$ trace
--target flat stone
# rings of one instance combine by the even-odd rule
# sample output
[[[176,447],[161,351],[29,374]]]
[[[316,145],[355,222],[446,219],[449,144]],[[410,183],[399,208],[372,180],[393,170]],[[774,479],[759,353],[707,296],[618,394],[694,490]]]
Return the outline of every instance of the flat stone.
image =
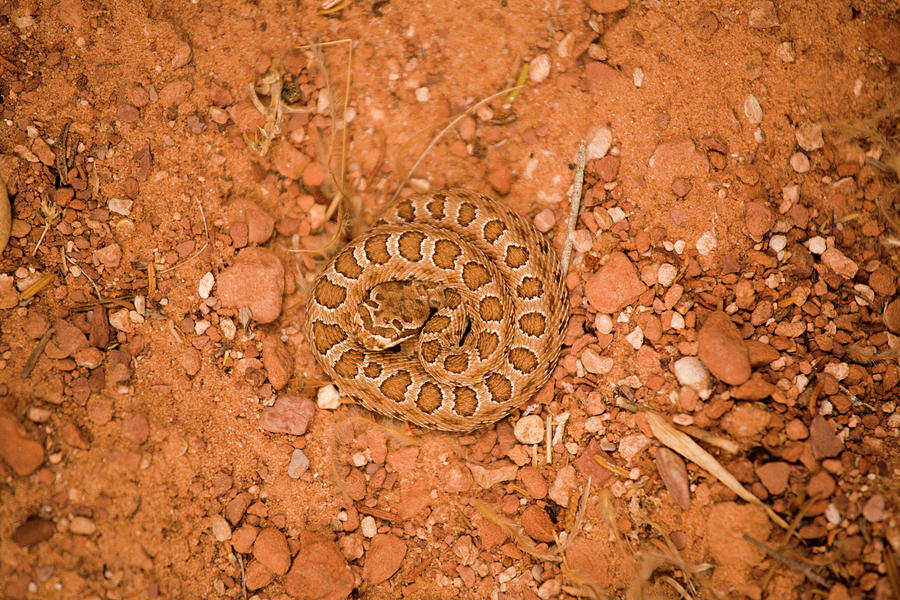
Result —
[[[546,481],[538,469],[532,466],[526,466],[519,469],[517,476],[531,497],[535,499],[542,499],[546,496],[548,489]]]
[[[9,417],[0,415],[0,455],[17,475],[22,476],[29,475],[38,469],[44,462],[44,450],[42,444],[30,439],[21,433],[18,424]]]
[[[670,188],[675,179],[682,178],[691,181],[695,178],[700,181],[706,180],[709,170],[709,164],[705,153],[700,151],[691,139],[679,139],[673,141],[661,143],[654,150],[649,160],[647,175],[648,181],[653,185],[657,185],[661,188]]]
[[[791,467],[788,463],[779,461],[766,463],[757,467],[756,472],[760,480],[770,494],[776,495],[780,495],[787,489],[788,479]]]
[[[620,72],[614,68],[602,62],[590,61],[585,66],[585,79],[587,87],[590,93],[598,95],[613,95],[616,91],[621,89],[627,82]]]
[[[760,434],[765,431],[771,417],[768,412],[751,404],[739,404],[723,416],[721,420],[721,425],[724,430],[735,437],[742,438],[749,438]]]
[[[545,510],[533,504],[529,504],[523,511],[519,520],[520,524],[528,535],[536,541],[550,543],[555,540],[555,526]]]
[[[585,295],[592,307],[600,313],[612,314],[631,304],[647,289],[641,280],[636,269],[629,259],[622,252],[614,252],[609,257],[606,263],[600,270],[593,274],[585,285]]]
[[[349,595],[354,588],[354,576],[340,550],[335,543],[311,532],[304,532],[299,536],[300,546],[291,568],[284,581],[285,590],[290,596],[304,600],[340,600]]]
[[[253,591],[260,589],[268,585],[274,579],[275,574],[259,560],[253,560],[246,566],[246,572],[245,583],[248,590]]]
[[[147,441],[149,434],[149,423],[145,415],[138,413],[127,417],[122,423],[122,430],[125,436],[133,442],[138,445],[142,444]]]
[[[858,270],[857,264],[852,260],[847,257],[839,250],[833,247],[827,249],[822,253],[821,258],[822,262],[829,268],[837,274],[848,279],[853,279]]]
[[[285,574],[291,566],[291,557],[287,541],[283,533],[274,527],[268,527],[259,532],[254,543],[253,552],[254,557],[273,572],[279,575]]]
[[[758,29],[765,29],[779,26],[779,22],[774,3],[769,0],[761,0],[753,3],[748,14],[748,23],[750,27]]]
[[[775,223],[775,214],[769,206],[759,202],[752,202],[745,205],[744,221],[749,234],[754,241],[760,241],[771,229]]]
[[[843,449],[843,445],[840,439],[835,433],[833,425],[822,416],[817,414],[813,419],[809,428],[809,441],[812,451],[814,457],[819,460],[837,456]]]
[[[233,265],[221,273],[218,280],[219,299],[223,307],[230,308],[248,307],[254,319],[259,323],[269,323],[280,317],[284,287],[284,269],[278,257],[271,251],[263,248],[249,247],[240,251]]]
[[[710,314],[698,334],[698,357],[715,377],[730,385],[740,385],[748,380],[751,374],[751,369],[748,351],[738,329],[726,314],[720,310]]]
[[[289,142],[285,140],[281,140],[272,145],[269,155],[272,161],[273,165],[280,174],[286,178],[296,180],[301,178],[306,167],[310,161],[308,157],[297,149]]]
[[[38,544],[51,538],[56,531],[56,526],[53,521],[48,520],[32,516],[16,528],[12,535],[12,539],[19,547],[26,548]]]
[[[474,463],[468,465],[474,480],[478,485],[484,489],[488,489],[501,482],[514,480],[518,469],[517,465],[503,461],[499,461],[487,467]]]
[[[273,406],[264,408],[260,416],[259,425],[263,430],[275,433],[284,433],[294,435],[302,435],[306,433],[308,425],[316,410],[315,404],[311,399],[293,395],[283,395],[278,397]]]
[[[365,563],[363,567],[363,579],[373,586],[388,580],[400,567],[407,551],[406,544],[400,539],[392,534],[379,534],[374,536],[365,558]]]
[[[753,374],[749,380],[734,390],[732,390],[732,398],[739,400],[762,400],[767,398],[778,392],[778,388],[764,379],[760,374]]]
[[[292,375],[294,365],[292,356],[286,345],[277,337],[270,335],[265,338],[262,343],[262,361],[265,368],[269,380],[275,390],[280,390],[289,382]]]

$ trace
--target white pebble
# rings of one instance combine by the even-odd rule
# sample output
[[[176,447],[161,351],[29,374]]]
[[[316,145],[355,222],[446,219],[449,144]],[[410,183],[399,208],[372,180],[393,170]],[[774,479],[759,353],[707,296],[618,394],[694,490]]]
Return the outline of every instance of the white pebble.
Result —
[[[769,242],[769,246],[774,252],[778,253],[784,250],[786,246],[787,240],[786,236],[780,234],[772,236]]]
[[[539,231],[543,233],[549,232],[553,228],[556,223],[556,217],[554,212],[551,209],[547,208],[536,214],[533,220],[535,228]]]
[[[761,123],[763,116],[763,111],[761,105],[754,95],[750,94],[745,100],[744,105],[744,113],[750,123],[754,125]]]
[[[614,362],[612,358],[600,356],[596,351],[589,348],[584,350],[581,356],[581,362],[587,372],[595,374],[602,375],[609,373],[614,366]]]
[[[111,198],[108,203],[108,207],[111,212],[124,216],[130,216],[134,201],[120,198]]]
[[[301,449],[294,449],[292,453],[287,472],[290,478],[297,479],[303,475],[309,469],[310,462]]]
[[[69,529],[71,532],[78,535],[92,535],[96,530],[96,524],[91,520],[82,516],[77,516],[72,519]]]
[[[430,96],[429,88],[425,87],[420,87],[415,90],[415,96],[417,101],[421,103],[427,102],[429,100]]]
[[[790,159],[790,164],[794,171],[800,174],[808,172],[810,168],[810,163],[808,157],[802,152],[795,152]]]
[[[544,439],[545,433],[545,428],[542,417],[536,415],[527,415],[516,422],[514,429],[514,434],[517,440],[523,444],[530,445],[539,443]]]
[[[226,339],[233,340],[236,335],[236,326],[233,320],[229,318],[225,318],[220,320],[219,327],[223,335]]]
[[[708,386],[709,376],[706,368],[697,356],[686,356],[676,361],[673,365],[674,374],[681,385],[690,387],[698,391],[705,390]]]
[[[231,527],[225,518],[221,515],[216,515],[210,516],[210,526],[214,537],[217,541],[222,542],[231,539],[232,533]]]
[[[678,270],[674,265],[667,263],[663,263],[659,268],[657,275],[657,282],[666,287],[672,284],[677,276]]]
[[[611,130],[605,127],[597,127],[589,132],[586,153],[586,158],[588,161],[596,159],[603,158],[608,152],[612,142],[612,135]]]
[[[535,83],[539,83],[545,80],[548,76],[550,72],[551,66],[550,57],[546,54],[541,54],[532,59],[529,65],[529,79]]]
[[[201,278],[198,287],[198,295],[203,299],[207,299],[210,295],[212,289],[214,285],[215,281],[213,274],[210,272],[206,272]]]
[[[584,424],[584,428],[586,432],[594,434],[601,434],[605,433],[605,423],[602,416],[592,416],[585,420]]]
[[[684,317],[678,312],[674,312],[672,316],[671,323],[671,328],[674,330],[680,330],[684,329],[685,325]]]
[[[322,409],[327,410],[336,410],[340,405],[340,394],[336,387],[332,384],[320,388],[317,392],[317,406]]]
[[[360,529],[363,536],[369,538],[373,538],[377,533],[377,525],[374,518],[370,514],[361,519],[360,524]]]
[[[641,88],[644,78],[644,74],[641,68],[635,68],[633,72],[633,82],[636,88]]]
[[[696,248],[700,255],[708,255],[716,248],[717,244],[716,236],[714,231],[707,231],[700,236],[696,243]]]
[[[593,240],[590,232],[583,229],[577,229],[571,232],[570,237],[574,248],[577,252],[581,252],[583,253],[589,251],[592,247]]]
[[[626,218],[625,212],[618,206],[615,206],[608,210],[609,215],[614,223],[620,222]]]
[[[683,240],[678,240],[673,243],[673,248],[677,255],[682,255],[685,250],[686,246],[686,242]]]
[[[597,332],[603,334],[608,334],[612,332],[613,328],[613,323],[612,318],[608,315],[602,313],[598,313],[595,318],[594,326]]]
[[[807,246],[809,250],[812,254],[820,255],[824,253],[827,248],[826,240],[820,236],[816,236],[807,240]]]
[[[833,376],[837,381],[841,381],[849,375],[849,364],[842,362],[838,363],[830,363],[824,366],[824,372]]]
[[[364,453],[360,452],[355,452],[351,457],[351,462],[357,467],[362,467],[366,465],[368,461]]]
[[[644,338],[643,332],[640,327],[636,327],[634,330],[625,336],[625,341],[627,342],[636,350],[640,349],[643,344]]]

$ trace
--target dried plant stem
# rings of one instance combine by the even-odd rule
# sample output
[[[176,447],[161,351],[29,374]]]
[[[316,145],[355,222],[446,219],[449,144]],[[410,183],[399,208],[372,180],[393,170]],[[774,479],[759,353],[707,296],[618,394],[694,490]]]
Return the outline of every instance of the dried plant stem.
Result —
[[[567,274],[572,247],[572,242],[571,237],[576,225],[578,216],[580,211],[580,207],[586,159],[586,145],[582,139],[579,145],[576,158],[575,173],[570,201],[570,209],[567,224],[566,234],[561,257],[562,274],[564,278]]]
[[[479,107],[498,97],[511,92],[522,86],[514,86],[495,93],[479,101],[449,120],[447,124],[429,143],[401,181],[391,200],[393,203],[399,196],[404,187],[412,177],[416,170],[427,155],[434,146],[443,136],[448,131],[458,123],[463,118]]]

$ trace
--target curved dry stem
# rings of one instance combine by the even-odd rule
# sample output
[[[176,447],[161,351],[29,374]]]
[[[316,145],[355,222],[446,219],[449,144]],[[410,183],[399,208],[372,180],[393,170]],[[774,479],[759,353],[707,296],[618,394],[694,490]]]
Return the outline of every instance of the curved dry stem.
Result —
[[[11,205],[6,184],[2,177],[0,177],[0,256],[8,244],[11,231]]]
[[[448,131],[453,127],[464,117],[481,106],[502,95],[507,94],[522,87],[523,86],[512,86],[491,95],[481,100],[457,115],[450,118],[445,126],[429,143],[404,177],[392,197],[391,202],[395,201],[399,196],[404,187],[409,181],[421,163],[433,147],[443,136]],[[415,134],[405,143],[401,149],[407,145],[414,139],[423,133],[431,130],[435,126],[428,126]],[[400,170],[398,165],[397,171]]]

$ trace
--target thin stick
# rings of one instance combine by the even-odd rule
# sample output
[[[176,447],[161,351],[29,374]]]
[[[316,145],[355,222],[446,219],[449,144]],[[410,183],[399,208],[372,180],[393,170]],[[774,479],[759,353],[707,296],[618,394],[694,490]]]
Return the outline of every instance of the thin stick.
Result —
[[[514,86],[495,93],[481,100],[451,119],[448,123],[429,143],[403,179],[391,199],[392,202],[396,200],[406,184],[412,176],[425,157],[446,132],[450,130],[455,124],[472,111],[495,98],[511,92],[523,86]]]
[[[570,210],[567,225],[566,235],[561,256],[561,262],[562,274],[564,278],[567,274],[572,247],[571,235],[575,228],[580,209],[585,165],[586,161],[586,146],[583,140],[579,144],[576,160],[576,170],[572,193],[570,200]]]
[[[745,533],[742,538],[760,549],[768,555],[789,567],[803,574],[809,579],[820,586],[828,588],[831,584],[826,580],[801,563],[771,548],[764,543],[753,538]]]
[[[36,365],[39,358],[50,339],[52,335],[55,331],[55,327],[50,327],[43,335],[34,349],[23,367],[21,375],[22,379],[27,379]]]

